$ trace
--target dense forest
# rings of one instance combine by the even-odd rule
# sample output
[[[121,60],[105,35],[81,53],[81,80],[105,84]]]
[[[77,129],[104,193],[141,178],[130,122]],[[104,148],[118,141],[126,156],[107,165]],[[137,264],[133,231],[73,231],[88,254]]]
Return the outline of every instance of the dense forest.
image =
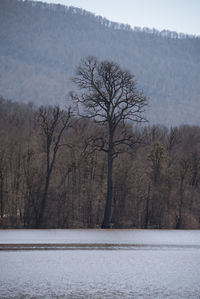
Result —
[[[127,25],[115,23],[78,8],[64,6],[39,2],[16,0],[0,0],[0,94],[5,98],[27,103],[31,101],[38,105],[64,104],[67,95],[71,88],[70,78],[81,58],[91,55],[114,61],[128,70],[136,76],[139,86],[149,98],[148,118],[151,124],[163,124],[169,127],[184,124],[199,125],[200,65],[200,38],[172,32],[165,30],[159,33],[156,29],[140,28],[136,27],[132,29]]]
[[[49,161],[51,167],[55,151],[57,150],[52,170],[44,212],[44,222],[43,227],[58,228],[84,228],[101,227],[105,205],[106,189],[106,156],[104,152],[96,150],[91,136],[98,136],[105,133],[104,125],[99,127],[94,121],[73,116],[68,109],[63,110],[57,106],[36,107],[32,104],[19,103],[5,100],[1,97],[0,102],[0,217],[1,227],[23,227],[27,228],[36,227],[45,187],[47,163],[47,137],[44,124],[51,128],[56,119],[58,120],[51,133],[51,144],[49,154]],[[140,138],[140,142],[116,158],[113,167],[113,197],[111,223],[113,228],[200,228],[200,127],[185,125],[169,129],[163,126],[143,126],[139,129],[128,128],[132,135]],[[64,130],[57,148],[56,143],[64,124]]]

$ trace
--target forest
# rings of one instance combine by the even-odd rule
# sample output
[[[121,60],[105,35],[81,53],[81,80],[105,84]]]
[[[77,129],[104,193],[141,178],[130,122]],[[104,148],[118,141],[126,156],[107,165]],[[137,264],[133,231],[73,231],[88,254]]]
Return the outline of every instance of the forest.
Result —
[[[37,107],[31,103],[26,104],[9,101],[1,98],[0,103],[0,222],[1,228],[36,228],[45,187],[47,162],[46,137],[42,120],[44,117],[47,124],[52,124],[57,116],[63,122],[57,122],[52,134],[49,156],[51,166],[61,127],[66,124],[57,149],[57,154],[52,169],[44,212],[43,227],[54,228],[96,228],[101,227],[105,205],[107,167],[106,156],[104,152],[95,150],[95,144],[91,141],[93,136],[101,136],[105,131],[104,125],[100,127],[92,120],[75,117],[68,110],[53,106]],[[115,159],[113,167],[113,196],[111,220],[111,227],[116,228],[200,228],[200,131],[200,127],[186,125],[178,127],[169,128],[162,126],[150,126],[146,125],[139,128],[128,128],[132,135],[141,140]]]

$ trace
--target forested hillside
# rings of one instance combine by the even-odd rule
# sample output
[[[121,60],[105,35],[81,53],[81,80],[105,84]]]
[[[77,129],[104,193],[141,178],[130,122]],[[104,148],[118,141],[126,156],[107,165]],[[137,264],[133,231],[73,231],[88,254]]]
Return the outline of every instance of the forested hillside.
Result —
[[[158,123],[170,126],[183,124],[200,125],[199,115],[200,77],[200,38],[167,31],[159,32],[155,30],[135,28],[133,31],[130,26],[110,22],[107,20],[80,9],[38,2],[10,0],[0,0],[0,93],[3,97],[23,102],[31,101],[37,104],[50,104],[57,103],[62,104],[69,100],[67,96],[72,87],[70,79],[74,74],[76,68],[83,57],[90,55],[103,59],[112,60],[131,71],[136,77],[139,86],[149,98],[149,107],[146,113],[151,123]]]

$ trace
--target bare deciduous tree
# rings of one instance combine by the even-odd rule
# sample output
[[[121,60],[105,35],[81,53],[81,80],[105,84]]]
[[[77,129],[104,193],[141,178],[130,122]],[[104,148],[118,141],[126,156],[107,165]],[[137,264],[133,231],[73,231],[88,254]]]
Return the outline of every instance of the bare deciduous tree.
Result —
[[[102,225],[102,228],[110,228],[110,222],[112,202],[112,185],[113,163],[114,158],[123,151],[122,146],[130,146],[136,143],[134,136],[127,128],[127,121],[137,122],[141,122],[145,120],[142,114],[147,103],[145,96],[137,90],[134,76],[127,71],[122,69],[115,63],[107,61],[99,62],[95,57],[90,57],[83,60],[77,71],[76,76],[73,81],[80,90],[78,93],[71,93],[72,99],[77,103],[80,110],[83,117],[91,118],[97,123],[105,126],[107,130],[107,138],[99,137],[95,139],[95,145],[99,150],[104,151],[107,155],[107,193],[104,217]]]
[[[37,227],[41,227],[43,224],[44,211],[45,211],[47,195],[51,176],[54,165],[56,160],[56,156],[58,151],[61,138],[65,129],[69,127],[70,125],[71,110],[69,109],[67,112],[60,109],[59,106],[55,106],[53,109],[50,107],[48,108],[40,107],[38,119],[44,137],[45,145],[46,163],[45,184],[42,196],[39,212],[36,225]]]
[[[4,198],[4,192],[5,178],[5,174],[4,155],[5,155],[3,151],[2,152],[0,148],[0,218],[2,219],[4,215],[5,203],[6,202]]]

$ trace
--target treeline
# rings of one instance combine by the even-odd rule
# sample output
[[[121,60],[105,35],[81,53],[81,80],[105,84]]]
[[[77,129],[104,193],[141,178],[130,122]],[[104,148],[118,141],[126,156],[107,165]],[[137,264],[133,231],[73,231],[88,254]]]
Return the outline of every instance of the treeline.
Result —
[[[43,209],[43,219],[44,227],[53,228],[76,228],[101,227],[105,205],[106,181],[106,158],[105,153],[97,150],[92,140],[104,132],[104,126],[98,127],[90,120],[75,117],[70,110],[63,110],[58,107],[43,107],[37,108],[32,104],[21,104],[0,98],[0,219],[1,227],[20,227],[31,228],[36,227]],[[162,126],[146,126],[139,129],[130,128],[133,135],[139,136],[140,142],[126,152],[115,159],[113,171],[113,198],[111,224],[115,228],[200,228],[200,127],[187,125],[169,129]],[[43,202],[45,196],[45,205]]]
[[[81,16],[85,16],[89,18],[93,21],[98,22],[106,27],[116,30],[135,31],[140,33],[144,32],[157,35],[162,37],[169,38],[179,39],[194,38],[199,39],[200,37],[198,36],[188,34],[180,33],[174,32],[176,31],[164,30],[160,31],[154,28],[151,29],[147,27],[140,27],[136,26],[133,28],[128,24],[120,23],[111,21],[101,16],[96,15],[92,13],[81,8],[70,6],[66,6],[58,4],[51,3],[39,2],[28,0],[29,1],[20,0],[8,0],[12,2],[16,1],[15,2],[16,12],[24,8],[29,12],[31,7],[31,9],[38,9],[42,12],[44,10],[53,16],[56,13],[61,15],[59,16],[65,16],[70,13],[71,14],[77,14]],[[2,2],[9,1],[7,0],[2,0]]]

